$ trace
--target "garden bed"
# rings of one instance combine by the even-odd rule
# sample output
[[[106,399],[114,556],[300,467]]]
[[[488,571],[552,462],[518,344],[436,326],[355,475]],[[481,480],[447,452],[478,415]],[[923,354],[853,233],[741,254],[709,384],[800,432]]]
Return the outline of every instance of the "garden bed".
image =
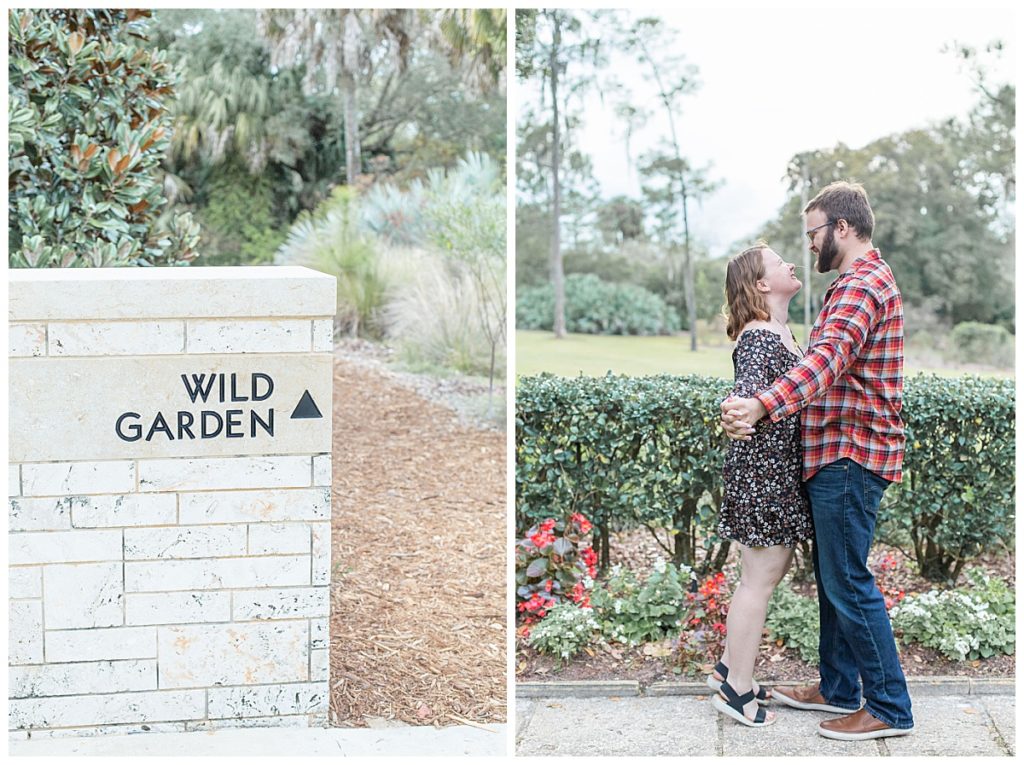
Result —
[[[711,669],[710,664],[699,673],[688,675],[680,671],[670,640],[633,646],[604,642],[593,644],[568,661],[540,653],[528,646],[520,635],[516,642],[516,680],[522,682],[585,680],[634,680],[644,686],[661,681],[702,679]],[[998,655],[987,659],[955,661],[944,656],[937,650],[899,641],[903,667],[907,676],[1012,677],[1015,673],[1015,655]],[[817,680],[819,668],[802,660],[796,651],[764,638],[755,669],[756,679],[767,684],[785,681]],[[611,561],[631,569],[640,576],[649,575],[657,559],[667,556],[648,531],[641,529],[611,534]],[[882,580],[889,591],[903,591],[908,595],[933,589],[937,585],[917,575],[906,557],[898,549],[876,542],[869,558],[869,566],[877,573],[887,556],[896,562],[895,568],[885,572]],[[1015,560],[1012,554],[987,554],[970,565],[1003,580],[1012,589],[1015,582]],[[724,569],[729,582],[736,581],[739,552],[733,549]],[[817,597],[813,579],[809,582],[795,583],[792,588],[801,595]]]

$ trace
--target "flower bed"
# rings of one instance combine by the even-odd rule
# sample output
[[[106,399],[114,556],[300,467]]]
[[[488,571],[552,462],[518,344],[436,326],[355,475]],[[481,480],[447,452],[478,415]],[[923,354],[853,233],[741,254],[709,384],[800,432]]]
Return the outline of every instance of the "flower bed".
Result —
[[[515,675],[519,681],[633,679],[645,684],[665,680],[701,679],[720,651],[716,638],[723,631],[725,616],[722,601],[730,595],[738,575],[738,555],[734,550],[722,571],[700,582],[694,592],[666,572],[690,573],[687,567],[673,567],[659,560],[661,551],[648,535],[634,531],[612,534],[614,558],[625,562],[594,582],[591,594],[597,627],[591,629],[589,642],[576,635],[574,656],[554,656],[540,652],[518,633]],[[869,562],[894,621],[904,669],[908,676],[1014,676],[1014,656],[1001,652],[1012,649],[1012,603],[1015,572],[1013,555],[988,554],[977,560],[971,578],[961,583],[956,594],[943,594],[915,571],[912,561],[895,548],[876,543]],[[770,682],[816,679],[816,626],[808,625],[806,615],[817,611],[814,582],[794,582],[786,579],[785,603],[772,602],[769,623],[777,632],[766,629],[755,672],[759,680]],[[970,638],[940,640],[954,633],[950,621],[957,605],[963,606],[972,597],[971,618],[963,607],[964,623],[976,635],[978,622],[991,628],[990,647],[1002,644],[1001,649],[970,648]],[[920,614],[932,600],[949,605],[931,621]],[[618,600],[619,615],[628,611],[629,619],[612,620],[605,612]],[[673,605],[683,626],[670,630],[672,616],[661,610]],[[785,609],[792,609],[790,624],[803,630],[785,629]],[[980,610],[990,618],[976,616]]]

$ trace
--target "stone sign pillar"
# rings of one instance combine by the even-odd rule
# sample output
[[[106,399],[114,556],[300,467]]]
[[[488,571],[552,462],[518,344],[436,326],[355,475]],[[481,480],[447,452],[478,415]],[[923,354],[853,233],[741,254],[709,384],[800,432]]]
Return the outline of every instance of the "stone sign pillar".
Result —
[[[334,278],[302,267],[191,268],[10,270],[9,275],[9,728],[23,736],[325,724],[328,707],[331,495],[332,328],[336,293]]]

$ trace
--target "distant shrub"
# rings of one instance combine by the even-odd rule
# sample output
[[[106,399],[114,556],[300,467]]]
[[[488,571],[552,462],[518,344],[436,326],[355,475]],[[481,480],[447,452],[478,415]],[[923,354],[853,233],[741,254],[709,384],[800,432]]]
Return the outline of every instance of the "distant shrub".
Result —
[[[415,368],[446,368],[469,374],[487,375],[490,356],[490,344],[486,332],[477,320],[479,301],[477,285],[469,275],[447,265],[439,255],[420,251],[401,253],[393,251],[388,253],[388,259],[403,261],[396,269],[401,275],[388,290],[382,316],[386,337],[394,344],[403,360]]]
[[[565,280],[566,306],[566,327],[568,331],[589,334],[626,335],[653,335],[666,334],[680,330],[678,316],[660,297],[637,285],[605,282],[593,274],[570,274]],[[551,285],[523,289],[517,297],[516,314],[518,329],[550,330],[553,324],[554,294]]]
[[[388,276],[374,242],[361,232],[358,225],[359,200],[355,191],[346,186],[340,186],[312,213],[302,212],[291,227],[275,258],[277,265],[290,264],[307,266],[335,276],[337,280],[339,326],[353,335],[381,336],[383,330],[381,317],[388,281]]]
[[[963,322],[955,326],[950,337],[957,360],[963,362],[985,364],[998,367],[1012,368],[1014,364],[1014,337],[1004,326],[974,322]]]

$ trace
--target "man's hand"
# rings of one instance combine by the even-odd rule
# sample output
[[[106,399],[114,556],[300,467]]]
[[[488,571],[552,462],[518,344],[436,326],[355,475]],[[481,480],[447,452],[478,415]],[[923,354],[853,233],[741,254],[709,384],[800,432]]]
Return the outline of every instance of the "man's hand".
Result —
[[[728,437],[733,440],[750,440],[751,436],[755,431],[755,424],[768,413],[762,404],[757,398],[734,398],[730,397],[721,403],[722,415],[721,424]]]

